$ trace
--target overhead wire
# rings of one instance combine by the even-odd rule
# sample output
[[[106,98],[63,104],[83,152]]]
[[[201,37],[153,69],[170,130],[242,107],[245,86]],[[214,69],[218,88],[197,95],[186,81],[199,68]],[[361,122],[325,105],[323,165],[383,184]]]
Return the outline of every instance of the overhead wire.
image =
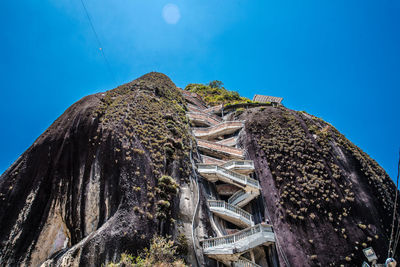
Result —
[[[394,229],[395,223],[395,216],[397,212],[396,206],[397,206],[398,191],[398,187],[400,168],[400,149],[399,151],[398,171],[397,175],[396,184],[396,190],[394,208],[393,213],[392,226],[391,233],[388,250],[388,258],[391,257],[393,257],[395,252],[397,248],[398,242],[400,238],[400,220],[398,221],[397,230],[395,236],[395,241],[393,244],[393,248],[391,247],[393,240]]]
[[[92,20],[89,13],[87,8],[84,2],[84,0],[80,0],[81,4],[83,8],[92,30],[94,34],[99,47],[100,52],[104,60],[108,71],[115,84],[115,86],[118,86],[115,76],[113,72],[110,64],[103,50],[103,47],[101,41],[97,32],[95,28]]]

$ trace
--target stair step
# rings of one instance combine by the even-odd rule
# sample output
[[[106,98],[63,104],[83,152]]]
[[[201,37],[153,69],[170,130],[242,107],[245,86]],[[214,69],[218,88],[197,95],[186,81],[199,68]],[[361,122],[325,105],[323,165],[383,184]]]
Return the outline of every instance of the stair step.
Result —
[[[214,164],[198,164],[197,166],[200,174],[207,179],[212,182],[219,180],[227,183],[236,185],[248,191],[260,192],[260,186],[258,181],[249,177],[249,176],[238,173],[224,168]]]
[[[236,261],[239,255],[256,247],[262,245],[267,245],[275,242],[275,235],[271,225],[261,223],[251,227],[241,230],[234,234],[228,235],[221,237],[206,239],[201,241],[203,248],[204,253],[210,257],[214,258],[218,260],[225,261],[230,258]]]
[[[211,211],[220,217],[240,227],[244,227],[244,228],[255,225],[254,224],[254,220],[252,215],[244,210],[240,208],[230,204],[222,200],[208,200],[207,202],[209,207]],[[232,231],[231,233],[228,234],[232,234]]]
[[[225,160],[233,159],[237,159],[239,160],[244,159],[244,153],[242,149],[235,148],[219,144],[209,141],[198,139],[197,142],[199,150],[208,155],[214,157]]]
[[[241,121],[226,121],[209,127],[201,128],[192,128],[193,133],[195,137],[203,139],[210,140],[214,139],[220,136],[227,135],[231,134],[243,128],[245,122]]]

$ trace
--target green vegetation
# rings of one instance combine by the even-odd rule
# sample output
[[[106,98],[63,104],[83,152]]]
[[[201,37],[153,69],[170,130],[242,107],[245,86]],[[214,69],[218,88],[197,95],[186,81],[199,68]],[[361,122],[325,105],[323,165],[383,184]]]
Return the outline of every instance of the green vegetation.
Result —
[[[236,117],[237,116],[243,113],[245,110],[244,108],[237,108],[235,112]]]
[[[182,260],[177,257],[177,252],[178,248],[173,241],[160,236],[154,236],[151,242],[150,249],[146,248],[137,256],[130,255],[125,253],[121,254],[120,262],[114,263],[109,263],[107,267],[166,267],[183,267],[187,266]]]
[[[240,96],[238,92],[234,91],[230,91],[224,88],[222,81],[213,81],[206,85],[204,84],[190,84],[186,86],[185,90],[196,93],[205,101],[208,105],[213,106],[220,104],[230,104],[249,103],[253,102],[247,98]]]
[[[171,176],[164,175],[158,180],[158,184],[161,190],[162,195],[166,198],[176,195],[179,188],[179,186],[176,182]]]
[[[189,246],[187,237],[183,234],[182,233],[177,236],[176,246],[177,244],[177,251],[178,255],[187,255],[189,251]]]
[[[260,104],[260,102],[255,102],[246,98],[245,100],[239,100],[231,102],[228,103],[223,106],[226,108],[242,104]],[[266,103],[264,104],[270,104],[270,102]]]
[[[358,227],[364,230],[367,228],[366,225],[360,224],[358,224]]]
[[[156,217],[160,219],[167,219],[171,214],[171,202],[173,199],[177,194],[179,189],[179,185],[177,183],[171,176],[164,175],[158,179],[158,186],[156,189],[158,195],[161,200],[160,200],[156,203],[157,205],[157,210]]]
[[[181,177],[187,177],[191,170],[189,165],[185,163],[188,159],[185,152],[189,149],[189,144],[188,123],[185,112],[185,102],[179,90],[172,84],[167,84],[164,77],[157,77],[161,74],[150,74],[145,78],[141,78],[132,82],[121,86],[113,90],[106,92],[101,104],[93,115],[100,121],[100,129],[96,132],[101,133],[110,130],[112,134],[120,143],[121,148],[115,148],[115,154],[125,154],[122,158],[128,165],[138,161],[144,158],[151,158],[151,168],[153,175],[157,178],[168,170],[167,164],[175,160],[180,160],[183,172]],[[135,174],[145,173],[144,166],[139,166],[142,172],[135,172]],[[108,136],[104,134],[99,142],[106,140]]]

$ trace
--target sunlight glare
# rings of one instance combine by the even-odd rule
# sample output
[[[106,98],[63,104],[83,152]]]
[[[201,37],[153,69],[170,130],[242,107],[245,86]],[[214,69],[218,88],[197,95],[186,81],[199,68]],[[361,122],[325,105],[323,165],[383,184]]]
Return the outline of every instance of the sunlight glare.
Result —
[[[163,17],[165,21],[169,24],[175,24],[179,21],[181,16],[180,13],[178,6],[177,6],[174,4],[169,3],[163,7],[162,14]]]

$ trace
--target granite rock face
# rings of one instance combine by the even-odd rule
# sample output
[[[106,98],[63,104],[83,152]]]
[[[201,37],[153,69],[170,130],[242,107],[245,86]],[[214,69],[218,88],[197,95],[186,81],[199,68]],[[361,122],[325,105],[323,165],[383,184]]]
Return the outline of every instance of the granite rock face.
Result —
[[[85,97],[66,110],[0,178],[0,262],[2,266],[54,266],[97,266],[118,259],[121,253],[126,252],[134,254],[148,245],[154,233],[176,236],[189,232],[195,198],[191,200],[192,194],[185,194],[193,186],[188,182],[193,169],[189,159],[190,139],[185,111],[185,103],[179,90],[166,75],[151,72],[134,81],[107,92]],[[188,255],[188,261],[193,260],[193,255]],[[181,195],[185,195],[185,201],[180,200]]]
[[[282,107],[267,107],[249,110],[239,116],[246,120],[245,131],[241,136],[242,146],[246,148],[250,159],[254,160],[257,176],[261,183],[266,218],[270,218],[283,252],[280,256],[281,265],[285,265],[282,254],[286,256],[291,266],[360,266],[365,259],[362,249],[372,246],[382,262],[386,259],[390,233],[395,191],[395,185],[385,171],[365,153],[349,141],[331,125],[305,112],[298,112]]]

